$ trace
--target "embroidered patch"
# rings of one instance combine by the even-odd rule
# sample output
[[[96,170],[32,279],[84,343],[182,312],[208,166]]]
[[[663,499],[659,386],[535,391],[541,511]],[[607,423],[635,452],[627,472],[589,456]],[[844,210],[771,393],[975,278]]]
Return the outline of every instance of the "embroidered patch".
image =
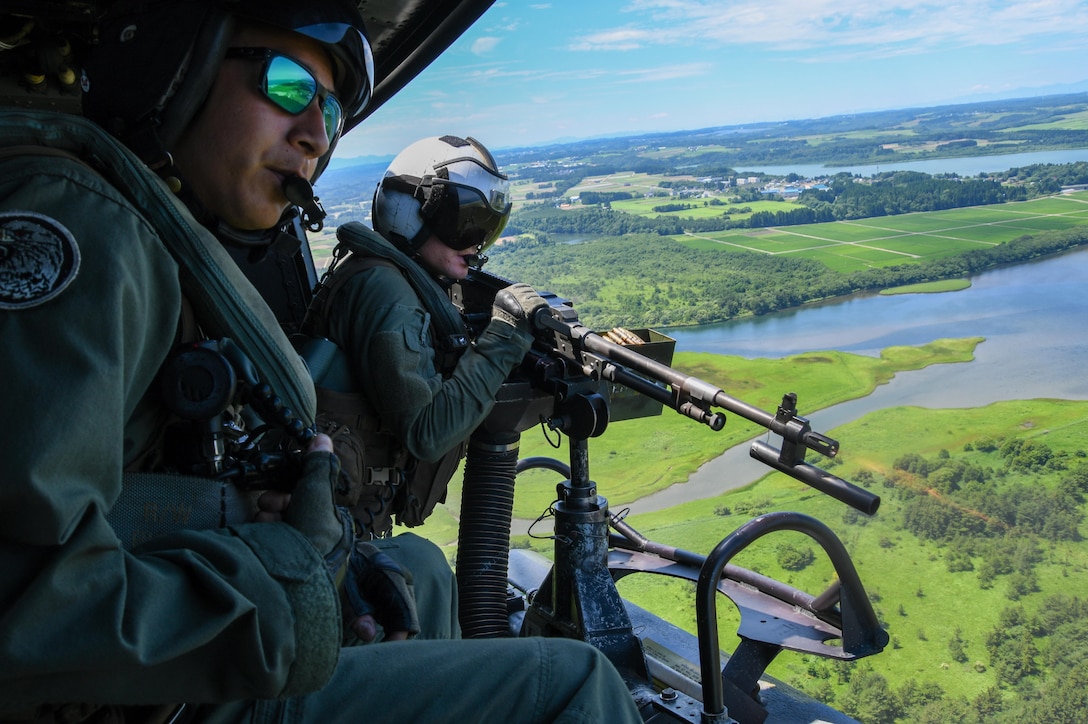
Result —
[[[44,303],[60,294],[76,277],[80,264],[80,254],[75,239],[66,227],[50,217],[27,211],[0,212],[0,309],[14,310],[31,308]]]

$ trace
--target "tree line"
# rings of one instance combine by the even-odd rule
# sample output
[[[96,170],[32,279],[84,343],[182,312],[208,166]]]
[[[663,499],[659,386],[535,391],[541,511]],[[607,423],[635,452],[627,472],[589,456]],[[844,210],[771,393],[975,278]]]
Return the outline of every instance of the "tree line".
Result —
[[[1011,201],[1022,201],[1029,198],[1029,189],[1024,185],[1011,186],[994,179],[964,179],[956,177],[939,177],[912,171],[898,171],[876,174],[869,183],[860,182],[848,174],[838,174],[823,189],[815,188],[802,191],[798,200],[814,212],[815,216],[822,221],[856,219],[996,204]]]
[[[899,457],[882,483],[903,501],[900,528],[915,536],[940,543],[949,572],[976,576],[980,588],[991,588],[1003,580],[1008,603],[991,629],[977,634],[988,658],[971,664],[966,652],[969,642],[957,627],[947,641],[949,661],[994,673],[997,683],[971,699],[948,694],[937,683],[921,684],[911,678],[893,683],[866,664],[856,666],[814,659],[809,665],[808,691],[867,724],[962,722],[966,724],[1008,724],[1025,721],[1048,724],[1065,724],[1082,720],[1088,701],[1088,600],[1064,593],[1046,595],[1033,613],[1019,600],[1036,590],[1035,568],[1054,541],[1077,541],[1088,489],[1088,455],[1084,451],[1060,452],[1033,438],[980,439],[964,446],[962,456],[942,449],[934,458],[911,453]],[[854,478],[867,487],[879,484],[874,473],[865,471]],[[982,456],[967,457],[972,452],[995,453],[1000,464],[986,465]],[[844,522],[865,524],[867,520],[850,510]],[[847,685],[836,694],[830,683],[833,678]],[[893,636],[893,648],[903,645]]]
[[[555,233],[609,235],[638,232],[667,235],[806,224],[924,212],[1025,200],[1043,193],[1052,193],[1063,184],[1053,176],[1045,176],[1041,169],[1038,175],[1027,175],[1028,181],[1013,186],[997,178],[966,179],[957,177],[940,177],[918,172],[900,171],[877,174],[870,180],[860,180],[846,173],[835,175],[824,188],[804,189],[798,197],[799,204],[777,211],[759,211],[744,219],[731,219],[728,209],[716,217],[698,218],[675,216],[642,217],[611,210],[612,201],[632,198],[631,192],[605,192],[585,191],[580,194],[581,209],[561,210],[546,204],[537,204],[515,210],[507,227],[508,233],[517,234],[535,231]],[[733,203],[772,198],[753,188],[731,191]],[[690,210],[690,204],[673,203],[656,206],[653,210],[660,213]]]
[[[573,302],[584,325],[599,328],[697,325],[718,322],[743,316],[763,314],[837,296],[939,280],[966,277],[995,267],[1030,260],[1088,243],[1088,227],[1040,232],[990,247],[968,251],[952,256],[848,273],[835,272],[816,260],[750,252],[729,252],[691,249],[671,239],[642,232],[639,217],[598,208],[585,210],[613,221],[612,235],[585,243],[565,244],[542,232],[490,248],[489,271],[557,293]],[[573,225],[564,233],[577,234]]]

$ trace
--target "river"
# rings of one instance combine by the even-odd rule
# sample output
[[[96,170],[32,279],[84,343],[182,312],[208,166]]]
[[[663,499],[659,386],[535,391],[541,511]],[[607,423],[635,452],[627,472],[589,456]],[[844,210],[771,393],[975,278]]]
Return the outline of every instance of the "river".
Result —
[[[1068,150],[1045,151],[979,156],[930,159],[918,161],[888,162],[881,164],[873,164],[849,166],[829,166],[814,164],[770,165],[738,168],[738,172],[761,172],[766,174],[783,176],[794,173],[806,178],[815,178],[845,172],[866,177],[883,171],[908,170],[931,174],[954,173],[962,177],[972,177],[984,172],[993,173],[1036,164],[1058,164],[1088,161],[1088,149]]]
[[[972,278],[970,289],[937,294],[861,295],[756,318],[714,325],[662,330],[677,341],[677,350],[773,358],[811,351],[838,350],[875,356],[888,345],[922,345],[939,338],[984,337],[972,362],[940,365],[899,374],[866,397],[817,411],[807,411],[800,399],[801,414],[809,418],[814,429],[824,433],[877,409],[905,405],[939,408],[979,407],[1001,400],[1045,398],[1088,400],[1088,376],[1083,372],[1088,355],[1088,248],[1080,248],[1054,257],[986,272]],[[649,512],[749,484],[770,470],[750,458],[746,442],[704,465],[687,481],[629,505],[633,512]]]

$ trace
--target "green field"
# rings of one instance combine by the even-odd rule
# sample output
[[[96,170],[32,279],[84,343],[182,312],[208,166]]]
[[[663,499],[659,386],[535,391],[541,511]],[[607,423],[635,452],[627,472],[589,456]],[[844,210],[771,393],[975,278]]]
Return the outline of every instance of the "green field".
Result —
[[[698,198],[684,199],[665,197],[642,198],[614,201],[610,204],[613,209],[627,213],[649,217],[666,216],[675,216],[693,218],[707,218],[720,217],[727,214],[727,210],[734,209],[727,215],[734,220],[743,220],[760,211],[774,212],[792,209],[792,202],[766,200],[756,201],[731,202],[727,200],[728,194],[724,194],[718,197],[721,205],[710,205],[707,200]],[[654,211],[654,207],[669,204],[689,204],[692,208],[680,211],[662,212]],[[659,177],[665,179],[676,180],[676,177]],[[737,212],[741,208],[749,210],[744,212]]]
[[[1024,125],[1019,127],[1019,130],[1045,130],[1050,129],[1073,130],[1079,130],[1088,129],[1088,111],[1079,111],[1063,116],[1059,119],[1044,123]]]
[[[952,291],[959,291],[971,287],[971,281],[967,279],[951,279],[939,281],[907,285],[890,289],[881,290],[880,294],[887,296],[899,294],[934,293],[940,293]]]
[[[826,433],[843,442],[838,462],[811,461],[848,480],[874,479],[865,485],[883,500],[875,516],[855,515],[843,504],[779,473],[771,473],[747,487],[660,511],[629,516],[626,521],[650,540],[705,554],[732,531],[758,514],[779,510],[799,511],[826,523],[846,547],[891,642],[881,654],[845,666],[852,671],[875,671],[897,692],[906,685],[939,686],[946,696],[972,700],[999,683],[985,643],[1006,608],[1018,606],[1031,613],[1053,594],[1088,598],[1088,524],[1080,523],[1080,540],[1042,542],[1042,558],[1034,567],[1035,590],[1012,598],[1008,571],[988,585],[979,577],[985,561],[974,555],[972,569],[951,573],[948,562],[952,546],[918,538],[902,526],[904,502],[927,482],[908,475],[894,478],[894,463],[906,450],[934,460],[951,451],[953,457],[993,471],[1004,466],[999,453],[972,449],[981,439],[1010,437],[1037,441],[1082,460],[1088,447],[1088,403],[1049,400],[999,402],[983,408],[935,410],[912,407],[881,410]],[[590,440],[591,474],[614,513],[623,510],[623,502],[683,479],[702,461],[714,456],[714,448],[690,439],[716,436],[666,410],[665,415],[611,425],[601,438]],[[789,360],[742,360],[711,355],[682,355],[683,370],[707,378],[747,379],[741,398],[765,406],[778,378],[792,368],[805,398],[819,408],[837,394],[867,389],[875,372],[964,358],[978,340],[958,340],[921,348],[886,349],[883,364],[850,355],[834,359],[824,353],[801,355]],[[764,537],[738,555],[732,562],[813,594],[823,591],[836,575],[814,541],[799,532],[783,531]],[[658,576],[632,575],[619,582],[622,596],[694,633],[694,584]],[[768,669],[769,674],[835,706],[849,687],[835,661],[786,651]],[[536,471],[518,476],[514,514],[535,517],[553,496],[556,474]],[[418,533],[448,547],[453,562],[460,502],[458,476],[447,501]],[[998,487],[1025,484],[1044,489],[1056,489],[1065,473],[1049,471],[1030,477],[999,473],[994,483]],[[728,651],[735,644],[739,613],[726,599],[720,598],[718,623],[721,645]],[[816,548],[816,561],[800,570],[785,570],[779,556],[784,547]],[[551,556],[550,524],[543,524],[536,537],[516,536],[515,543]],[[522,454],[563,458],[565,451],[548,449],[534,432],[523,435]],[[964,658],[956,660],[949,651],[952,638],[961,638]]]
[[[985,635],[997,622],[1001,610],[1015,603],[1007,598],[1004,580],[989,588],[980,587],[976,570],[949,574],[942,546],[920,540],[898,528],[902,501],[894,488],[874,486],[883,503],[877,515],[861,524],[844,523],[845,506],[776,472],[748,489],[654,513],[632,516],[629,522],[649,538],[690,550],[705,551],[750,516],[772,510],[796,510],[816,517],[830,526],[846,545],[877,611],[894,641],[884,652],[861,663],[882,673],[896,689],[909,678],[942,686],[946,693],[971,698],[996,683],[985,647]],[[958,452],[969,442],[988,435],[1020,435],[1045,441],[1053,448],[1074,451],[1088,448],[1088,402],[1014,401],[971,410],[931,410],[911,407],[879,411],[831,432],[844,442],[843,465],[833,472],[851,480],[864,468],[882,476],[903,452],[902,430],[912,430],[912,450],[931,457],[943,449]],[[1030,610],[1049,594],[1088,595],[1088,545],[1084,541],[1051,543],[1036,570],[1039,590],[1018,601]],[[776,561],[778,545],[805,543],[800,533],[781,533],[742,553],[738,563],[816,594],[834,575],[826,559],[800,572],[785,571]],[[684,585],[645,584],[645,575],[621,590],[649,610],[670,612],[673,622],[694,631],[692,610],[678,603],[692,600]],[[831,666],[812,657],[783,653],[768,672],[815,694],[821,687],[820,675],[828,675],[833,688],[838,688]],[[724,647],[736,639],[737,613],[728,603],[721,607],[721,640]],[[965,642],[968,661],[959,664],[950,658],[948,642],[958,628]],[[976,463],[1000,467],[1000,459],[978,453]],[[1040,484],[1054,485],[1053,478],[1042,477]],[[716,514],[727,507],[733,515]]]
[[[1007,204],[806,225],[774,227],[756,230],[735,230],[670,237],[694,249],[744,250],[773,255],[790,255],[818,260],[836,271],[845,272],[950,256],[974,249],[988,247],[1042,230],[1063,229],[1088,224],[1088,191]]]

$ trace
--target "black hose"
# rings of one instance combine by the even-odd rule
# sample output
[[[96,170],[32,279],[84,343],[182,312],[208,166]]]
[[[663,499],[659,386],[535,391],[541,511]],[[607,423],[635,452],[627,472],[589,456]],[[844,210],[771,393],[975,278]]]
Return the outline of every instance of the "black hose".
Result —
[[[463,638],[491,638],[510,636],[507,606],[509,540],[512,517],[514,490],[520,435],[516,433],[500,434],[478,431],[470,439],[466,457],[456,569],[459,598],[459,617]]]

